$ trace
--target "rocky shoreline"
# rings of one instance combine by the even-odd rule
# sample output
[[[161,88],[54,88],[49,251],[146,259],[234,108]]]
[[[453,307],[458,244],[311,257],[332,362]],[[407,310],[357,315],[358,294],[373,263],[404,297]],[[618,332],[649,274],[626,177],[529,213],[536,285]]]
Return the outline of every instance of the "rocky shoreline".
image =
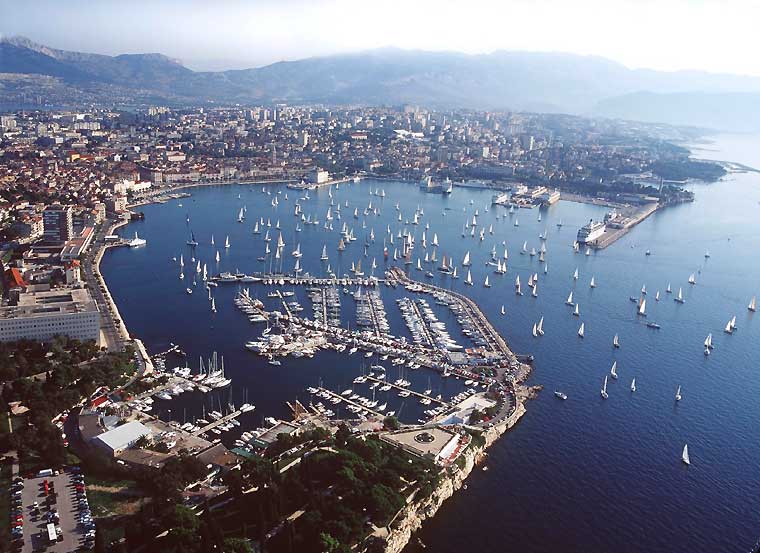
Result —
[[[537,387],[520,387],[517,391],[517,404],[512,415],[503,422],[485,430],[482,435],[486,442],[481,447],[473,447],[464,452],[463,457],[465,461],[463,467],[454,467],[453,472],[449,472],[430,496],[423,500],[410,502],[398,518],[394,521],[386,539],[384,553],[401,553],[424,521],[433,517],[445,501],[452,497],[456,491],[460,489],[474,468],[486,458],[488,448],[508,430],[516,424],[526,411],[525,402],[533,398],[541,388]]]

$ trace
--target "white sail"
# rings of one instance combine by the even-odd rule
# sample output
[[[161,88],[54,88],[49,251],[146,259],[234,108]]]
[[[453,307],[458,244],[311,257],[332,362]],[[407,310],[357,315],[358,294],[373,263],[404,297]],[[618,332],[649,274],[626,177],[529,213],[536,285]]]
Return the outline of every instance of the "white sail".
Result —
[[[230,248],[230,244],[229,237],[228,235],[225,240],[225,248]]]
[[[537,326],[534,322],[532,329],[532,334],[535,338],[536,337],[538,336],[537,331]]]
[[[573,305],[573,292],[571,291],[566,301],[566,305]]]
[[[618,334],[615,334],[614,338],[613,339],[613,346],[617,348],[619,347],[619,339]]]
[[[592,276],[590,283],[590,288],[594,288],[596,287],[595,280],[594,276]]]
[[[682,453],[682,462],[687,465],[690,465],[690,458],[688,450],[688,446],[689,445],[685,444]]]
[[[577,267],[574,272],[573,277],[574,280],[578,280],[579,276],[579,271]]]
[[[600,392],[603,399],[607,399],[608,398],[607,387],[607,376],[605,376],[604,379],[603,386]]]
[[[681,388],[680,384],[677,388],[676,394],[675,395],[675,399],[676,401],[680,401],[682,399],[681,392]]]
[[[471,285],[472,285],[472,278],[470,270],[468,270],[467,276],[465,282],[466,284]]]
[[[634,378],[633,377],[630,388],[631,392],[635,392],[636,390],[636,379]]]
[[[582,338],[585,336],[585,323],[581,323],[581,324],[578,331],[578,336]]]
[[[470,266],[471,264],[470,259],[470,255],[469,251],[467,251],[464,257],[462,264],[464,266]]]
[[[753,295],[748,306],[748,310],[752,312],[755,312],[757,308],[756,301],[756,297],[754,296]]]
[[[543,326],[544,317],[542,316],[539,321],[537,326],[537,330],[539,335],[544,335]]]
[[[610,373],[612,377],[616,379],[618,378],[617,371],[617,363],[618,362],[614,361],[611,368]]]
[[[638,314],[644,316],[646,315],[646,299],[641,299],[638,311]]]
[[[489,277],[486,275],[484,283],[484,287],[490,287],[489,281]]]

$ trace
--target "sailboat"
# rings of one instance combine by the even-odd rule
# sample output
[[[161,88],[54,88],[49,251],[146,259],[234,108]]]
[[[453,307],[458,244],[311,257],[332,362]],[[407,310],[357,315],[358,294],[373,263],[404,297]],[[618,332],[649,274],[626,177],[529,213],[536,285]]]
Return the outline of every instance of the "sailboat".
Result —
[[[584,338],[585,334],[585,323],[581,323],[580,327],[578,331],[578,336],[582,338]]]
[[[537,337],[538,335],[537,329],[537,325],[538,324],[534,323],[532,329],[532,335],[533,337]]]
[[[749,311],[754,312],[757,310],[756,303],[756,298],[757,297],[753,296],[750,301],[748,308]]]
[[[543,325],[544,317],[542,316],[539,321],[537,326],[536,329],[539,335],[542,336],[544,335]]]
[[[225,240],[225,249],[229,249],[230,247],[230,243],[228,235]]]
[[[724,332],[728,334],[732,334],[735,328],[735,316],[727,322],[725,327],[724,328]]]
[[[216,244],[215,243],[213,233],[211,237],[211,242],[210,242],[212,246]]]
[[[489,282],[489,277],[486,275],[484,283],[484,287],[488,288],[492,287],[491,286]]]
[[[193,247],[198,245],[198,242],[197,242],[195,237],[193,231],[191,231],[191,235],[189,240],[187,241],[187,245],[189,245]]]
[[[241,208],[239,212],[237,220],[239,223],[243,223],[245,218],[245,216],[243,208]]]
[[[569,306],[573,306],[574,305],[573,300],[573,292],[571,291],[565,303],[565,304]]]
[[[714,347],[712,343],[712,333],[709,333],[704,341],[705,355],[709,355],[710,353],[710,349],[711,351]]]
[[[592,289],[596,287],[595,280],[594,276],[592,276],[590,283],[590,288],[592,288]]]
[[[577,267],[574,272],[573,277],[574,280],[578,280],[579,276],[579,271]]]
[[[669,282],[666,289],[666,293],[672,293],[671,285]]]
[[[689,277],[688,282],[693,285],[697,282],[696,281],[694,273],[692,273]]]
[[[619,339],[618,334],[615,334],[614,338],[613,339],[613,346],[614,348],[618,348],[620,347],[619,343]]]
[[[635,376],[632,380],[630,388],[631,392],[635,392],[636,390],[636,381]]]
[[[681,401],[682,398],[681,393],[681,386],[679,385],[676,392],[675,397],[675,401]]]
[[[685,301],[683,298],[682,289],[679,287],[678,293],[674,299],[674,301],[681,304],[685,303]]]
[[[501,308],[501,315],[505,315],[506,311],[504,305],[502,305]]]
[[[682,453],[682,462],[687,465],[690,465],[690,459],[688,449],[688,444],[685,444]]]
[[[646,298],[641,298],[637,314],[641,316],[646,316]]]
[[[575,308],[573,312],[573,316],[579,317],[580,313],[579,312],[579,305],[577,302],[575,305]]]
[[[465,282],[465,284],[472,286],[473,282],[472,283],[472,278],[470,270],[468,270],[467,275]]]
[[[211,300],[211,311],[215,313],[217,310],[215,305],[215,301],[213,297]]]
[[[217,249],[215,258],[217,265],[220,261],[220,253]]]
[[[462,265],[466,267],[471,265],[470,258],[470,254],[468,250],[465,255],[463,260]]]
[[[610,373],[612,377],[616,379],[618,378],[617,371],[617,363],[618,362],[614,361],[611,368]]]
[[[320,259],[324,261],[324,260],[328,260],[326,245],[323,245],[323,247]]]
[[[603,386],[600,392],[601,396],[604,400],[608,398],[607,387],[607,376],[605,376],[604,379]]]

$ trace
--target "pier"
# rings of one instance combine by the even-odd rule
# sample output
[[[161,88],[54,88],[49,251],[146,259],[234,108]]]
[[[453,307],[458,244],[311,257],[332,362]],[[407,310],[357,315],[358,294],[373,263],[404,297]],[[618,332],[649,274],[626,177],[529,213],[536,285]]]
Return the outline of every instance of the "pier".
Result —
[[[214,421],[196,431],[191,433],[195,437],[199,437],[204,434],[213,429],[232,420],[237,418],[243,411],[237,410],[232,413],[226,415],[217,420]]]
[[[393,383],[383,380],[377,378],[369,375],[365,377],[372,382],[376,382],[382,385],[389,385],[393,389],[400,391],[406,391],[410,393],[410,397],[416,397],[420,399],[428,399],[432,402],[436,403],[442,406],[450,407],[450,404],[442,400],[424,394],[405,387],[399,386]]]
[[[330,390],[320,387],[317,390],[331,397],[340,399],[341,401],[353,406],[364,411],[366,411],[378,417],[384,417],[384,414],[371,408],[365,406],[347,397],[342,396]]]
[[[621,228],[612,228],[606,230],[603,236],[588,245],[596,249],[603,249],[609,246],[624,236],[629,232],[637,225],[643,221],[656,211],[661,205],[656,202],[652,202],[638,209],[625,223]]]

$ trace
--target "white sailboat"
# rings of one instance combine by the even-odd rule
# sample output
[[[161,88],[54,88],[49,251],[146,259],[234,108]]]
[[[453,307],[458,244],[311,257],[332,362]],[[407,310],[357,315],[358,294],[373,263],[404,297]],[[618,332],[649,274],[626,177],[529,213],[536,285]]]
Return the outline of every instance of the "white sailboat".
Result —
[[[683,299],[682,288],[679,287],[678,293],[674,299],[675,302],[683,304],[684,302],[685,304],[685,300]]]
[[[579,337],[584,338],[585,334],[585,323],[581,323],[581,324],[578,331],[578,335]]]
[[[593,275],[590,282],[590,288],[592,288],[592,289],[596,287],[595,278]]]
[[[641,316],[646,316],[646,298],[641,298],[637,314]]]
[[[757,309],[756,300],[756,296],[752,296],[752,297],[748,306],[748,310],[754,313]]]
[[[579,271],[577,267],[574,272],[573,277],[574,280],[578,280],[579,276]]]
[[[468,270],[467,275],[465,282],[465,284],[470,285],[470,286],[473,284],[470,270]]]
[[[225,249],[229,249],[230,247],[230,243],[229,236],[227,236],[225,240]]]
[[[614,348],[618,348],[620,347],[619,343],[619,339],[618,334],[615,334],[614,338],[613,339],[613,346]]]
[[[604,379],[603,386],[600,392],[601,396],[604,400],[608,398],[607,387],[607,376],[605,376]]]
[[[571,291],[565,303],[565,304],[569,306],[573,306],[574,305],[573,300],[573,292]]]
[[[617,372],[617,363],[618,362],[614,361],[611,368],[610,373],[611,376],[615,379],[619,378],[618,377]]]
[[[677,390],[675,396],[675,401],[681,401],[682,397],[681,392],[681,387],[680,384],[677,388]]]
[[[579,305],[577,302],[575,305],[575,310],[574,308],[573,314],[574,316],[579,317],[580,313],[579,312]]]
[[[463,260],[462,265],[466,267],[471,265],[470,258],[470,254],[468,250],[465,255]]]
[[[544,335],[543,324],[544,319],[543,315],[540,319],[536,328],[539,335],[542,336]]]
[[[328,260],[327,250],[326,245],[323,245],[322,253],[321,254],[320,259],[324,261],[327,260]]]
[[[688,282],[690,284],[694,285],[696,282],[695,276],[693,272],[689,277]]]
[[[501,307],[501,315],[505,315],[506,312],[505,307],[503,304]]]
[[[489,278],[488,275],[486,275],[484,283],[484,287],[488,288],[492,287],[491,286],[489,282]]]
[[[533,337],[537,337],[538,336],[537,329],[537,325],[538,324],[534,323],[532,329],[532,335]]]
[[[688,444],[685,444],[682,453],[682,462],[687,465],[690,465],[690,458],[688,450]]]
[[[635,376],[632,380],[630,388],[631,392],[635,392],[636,390],[636,381]]]

